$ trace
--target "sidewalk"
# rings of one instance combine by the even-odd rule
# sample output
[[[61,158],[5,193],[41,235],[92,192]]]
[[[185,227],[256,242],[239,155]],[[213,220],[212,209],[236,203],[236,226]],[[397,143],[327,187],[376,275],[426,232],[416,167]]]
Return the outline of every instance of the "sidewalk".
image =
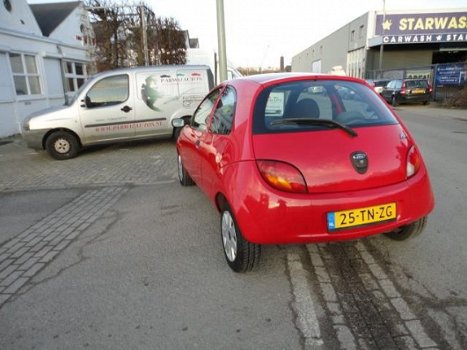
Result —
[[[64,161],[53,160],[45,151],[38,151],[27,148],[20,135],[4,139],[0,139],[0,143],[7,142],[0,146],[0,192],[34,189],[59,189],[84,186],[137,184],[152,184],[164,182],[174,182],[177,178],[177,166],[174,142],[170,140],[166,140],[124,143],[92,147],[84,151],[76,158]]]
[[[427,107],[431,108],[436,109],[438,110],[440,115],[448,117],[449,116],[450,116],[456,119],[460,119],[467,120],[467,109],[453,108],[447,107],[438,102],[431,102]]]

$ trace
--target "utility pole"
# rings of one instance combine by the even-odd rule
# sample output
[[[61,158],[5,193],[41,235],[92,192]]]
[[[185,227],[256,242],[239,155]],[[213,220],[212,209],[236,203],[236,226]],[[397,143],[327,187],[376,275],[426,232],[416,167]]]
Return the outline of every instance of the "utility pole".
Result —
[[[384,42],[384,25],[386,13],[385,8],[385,0],[383,0],[383,15],[382,24],[383,24],[382,28],[381,43],[380,47],[379,64],[379,71],[381,75],[380,79],[381,77],[382,79],[382,66],[383,60]]]
[[[227,69],[226,46],[225,34],[224,13],[224,0],[216,0],[217,20],[218,47],[219,55],[219,77],[221,82],[227,80]]]
[[[145,66],[149,65],[148,47],[147,36],[147,27],[145,11],[145,6],[143,2],[140,3],[141,14],[142,34],[143,47],[144,61]]]

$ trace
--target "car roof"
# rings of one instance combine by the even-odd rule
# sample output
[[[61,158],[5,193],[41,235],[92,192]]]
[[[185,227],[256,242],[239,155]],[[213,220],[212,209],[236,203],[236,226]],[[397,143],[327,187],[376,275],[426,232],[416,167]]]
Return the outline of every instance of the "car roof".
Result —
[[[268,85],[272,83],[278,82],[304,80],[310,80],[314,79],[319,80],[337,80],[350,81],[362,83],[366,83],[364,80],[357,78],[346,76],[316,73],[302,73],[275,73],[261,74],[249,76],[246,76],[232,80],[229,82],[240,81],[246,81],[255,82],[262,85]]]
[[[93,75],[92,78],[104,76],[108,76],[120,74],[124,73],[128,73],[139,72],[137,73],[145,72],[149,72],[169,70],[177,69],[178,70],[206,70],[211,68],[206,65],[155,65],[153,66],[148,66],[126,67],[121,67],[109,70],[99,72]]]

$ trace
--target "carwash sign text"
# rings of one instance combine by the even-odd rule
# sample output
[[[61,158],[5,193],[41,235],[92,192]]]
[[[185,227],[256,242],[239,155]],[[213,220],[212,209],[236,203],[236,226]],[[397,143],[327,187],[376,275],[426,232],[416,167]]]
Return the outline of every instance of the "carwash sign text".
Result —
[[[376,24],[375,35],[382,36],[383,44],[398,44],[421,43],[460,42],[467,42],[467,12],[454,12],[450,13],[434,13],[412,14],[387,14],[383,19],[383,15],[377,15]]]

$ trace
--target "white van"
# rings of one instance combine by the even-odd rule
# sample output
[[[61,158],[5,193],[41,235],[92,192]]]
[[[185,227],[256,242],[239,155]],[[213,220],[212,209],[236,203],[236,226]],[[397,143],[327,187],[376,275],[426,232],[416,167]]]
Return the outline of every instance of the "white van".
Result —
[[[213,51],[204,49],[196,48],[188,48],[186,52],[186,64],[203,65],[208,65],[213,73],[214,79],[216,85],[220,83],[219,76],[219,68],[218,55]],[[243,76],[234,66],[230,61],[227,61],[227,80],[235,79]]]
[[[174,118],[187,118],[193,114],[196,107],[214,85],[212,72],[208,66],[175,65],[119,69],[100,73],[88,80],[65,106],[53,107],[30,115],[23,124],[22,134],[28,146],[35,149],[45,149],[53,158],[61,160],[75,157],[81,148],[92,144],[157,137],[170,137],[177,134],[171,123]]]

